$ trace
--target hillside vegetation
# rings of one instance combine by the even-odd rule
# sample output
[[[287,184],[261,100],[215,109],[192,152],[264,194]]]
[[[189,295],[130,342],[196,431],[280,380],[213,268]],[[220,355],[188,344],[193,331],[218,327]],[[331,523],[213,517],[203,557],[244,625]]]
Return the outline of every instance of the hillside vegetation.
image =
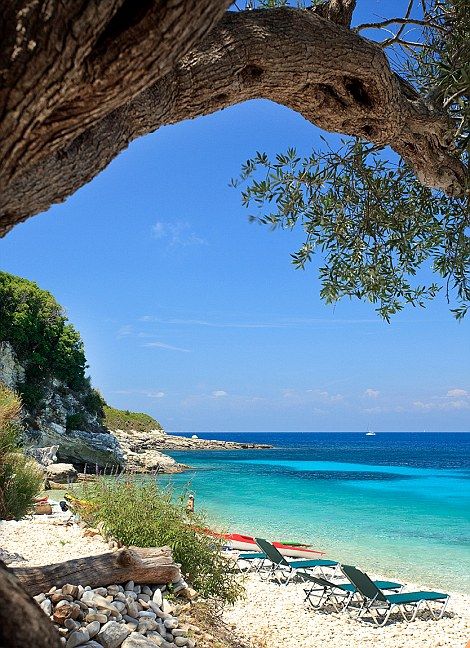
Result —
[[[11,344],[19,361],[25,367],[25,377],[23,382],[17,386],[25,408],[31,412],[41,407],[46,385],[53,379],[59,380],[64,387],[84,394],[85,400],[83,404],[89,412],[99,413],[102,405],[100,398],[91,388],[85,373],[87,367],[83,344],[80,335],[69,321],[64,310],[51,294],[29,280],[4,272],[0,272],[0,341],[6,341]]]
[[[161,430],[163,429],[160,423],[149,415],[144,413],[131,412],[128,410],[120,410],[106,405],[103,409],[104,411],[104,424],[109,430],[113,431],[118,429],[126,431],[131,430],[135,430],[139,432],[149,432],[156,429]]]

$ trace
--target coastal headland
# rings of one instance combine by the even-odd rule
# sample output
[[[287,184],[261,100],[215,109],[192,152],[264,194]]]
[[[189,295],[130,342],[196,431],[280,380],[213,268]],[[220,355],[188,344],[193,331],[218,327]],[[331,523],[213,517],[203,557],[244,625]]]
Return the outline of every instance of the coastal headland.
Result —
[[[125,430],[116,429],[111,431],[118,441],[124,456],[127,469],[136,472],[148,472],[157,471],[167,473],[176,473],[186,471],[190,467],[177,462],[171,457],[164,453],[168,451],[225,450],[266,449],[272,448],[270,444],[242,443],[226,440],[213,440],[197,438],[190,438],[166,433],[163,429],[144,430],[130,429]]]

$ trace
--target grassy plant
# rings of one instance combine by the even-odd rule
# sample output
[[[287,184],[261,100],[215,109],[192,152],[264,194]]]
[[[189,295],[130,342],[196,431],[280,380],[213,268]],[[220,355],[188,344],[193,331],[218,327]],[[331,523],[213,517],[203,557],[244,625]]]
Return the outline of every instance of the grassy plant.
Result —
[[[21,403],[20,398],[0,382],[0,519],[20,519],[31,509],[34,497],[39,493],[42,482],[42,474],[33,461],[27,458],[18,447],[18,438],[21,431],[19,420],[21,409]]]
[[[239,579],[232,566],[221,553],[222,542],[198,531],[206,526],[204,516],[199,514],[188,517],[185,507],[185,496],[175,498],[171,489],[163,489],[153,480],[143,480],[136,477],[125,476],[116,478],[103,478],[94,483],[84,484],[84,498],[93,504],[84,515],[91,524],[102,522],[107,533],[115,537],[125,545],[133,545],[141,547],[168,546],[172,549],[174,560],[181,565],[183,575],[203,597],[218,599],[224,602],[233,603],[243,592]]]
[[[132,412],[128,410],[121,410],[105,405],[103,408],[105,418],[104,423],[107,428],[111,430],[135,430],[139,432],[149,432],[152,430],[158,430],[163,428],[160,423],[152,417],[144,413]]]

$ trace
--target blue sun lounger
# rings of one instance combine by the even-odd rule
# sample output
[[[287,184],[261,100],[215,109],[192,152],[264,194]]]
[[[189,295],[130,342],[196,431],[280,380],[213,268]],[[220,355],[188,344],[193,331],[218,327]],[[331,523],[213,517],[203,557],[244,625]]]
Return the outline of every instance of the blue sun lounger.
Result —
[[[359,614],[360,617],[369,614],[378,627],[386,624],[392,612],[399,611],[406,622],[413,622],[421,608],[427,607],[434,619],[438,620],[443,617],[449,598],[448,594],[432,591],[420,591],[391,594],[386,594],[371,580],[367,574],[352,566],[342,565],[342,569],[344,573],[362,596],[364,601]],[[437,612],[430,603],[436,603],[439,607]]]
[[[259,538],[255,538],[256,543],[262,552],[266,554],[266,559],[270,561],[271,565],[269,570],[268,577],[279,572],[286,574],[285,585],[289,583],[293,576],[297,575],[301,576],[309,570],[318,569],[322,572],[322,568],[336,568],[339,562],[325,559],[299,560],[288,561],[271,543],[264,539]],[[280,579],[277,576],[277,579],[280,583]]]
[[[336,611],[346,610],[358,594],[356,586],[350,582],[334,582],[321,577],[305,573],[303,578],[312,583],[311,588],[304,588],[305,596],[304,602],[309,602],[314,608],[318,609],[327,603],[331,603]],[[404,587],[401,583],[390,581],[374,581],[374,583],[380,590],[390,590],[398,592]]]
[[[238,554],[237,559],[237,565],[241,561],[245,561],[249,563],[249,567],[244,571],[248,572],[253,570],[256,571],[260,571],[262,568],[266,559],[266,554],[262,552],[242,553],[244,552]]]

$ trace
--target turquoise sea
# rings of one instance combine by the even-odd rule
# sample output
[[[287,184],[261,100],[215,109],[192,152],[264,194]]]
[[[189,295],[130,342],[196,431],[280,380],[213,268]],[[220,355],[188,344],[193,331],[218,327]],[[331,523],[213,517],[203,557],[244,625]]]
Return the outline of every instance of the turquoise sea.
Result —
[[[353,433],[247,433],[219,434],[198,434],[202,438],[216,438],[247,442],[271,443],[275,448],[267,450],[172,452],[174,459],[192,466],[195,470],[170,478],[178,490],[189,484],[195,495],[196,507],[205,509],[214,525],[227,530],[275,539],[305,541],[326,552],[329,557],[382,574],[429,586],[470,593],[470,433],[379,433],[375,436]]]

